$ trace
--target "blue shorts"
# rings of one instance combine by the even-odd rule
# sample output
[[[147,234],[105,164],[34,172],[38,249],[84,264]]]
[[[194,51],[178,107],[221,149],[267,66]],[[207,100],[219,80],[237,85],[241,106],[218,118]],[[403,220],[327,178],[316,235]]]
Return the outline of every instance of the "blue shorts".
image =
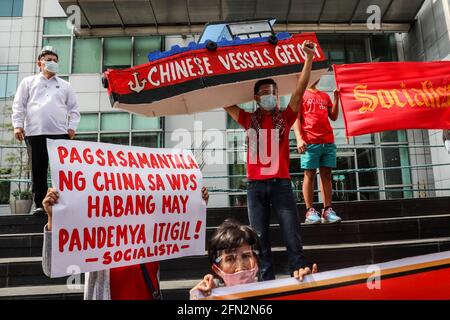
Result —
[[[306,169],[316,169],[321,167],[325,167],[336,168],[336,146],[333,142],[332,144],[308,144],[305,153],[301,155],[301,168]]]

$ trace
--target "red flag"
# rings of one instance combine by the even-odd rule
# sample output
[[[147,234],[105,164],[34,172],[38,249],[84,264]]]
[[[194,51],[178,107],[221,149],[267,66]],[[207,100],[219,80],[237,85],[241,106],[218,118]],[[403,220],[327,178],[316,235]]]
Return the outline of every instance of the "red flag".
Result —
[[[341,65],[334,65],[334,69],[337,86],[340,91],[340,96],[347,136],[352,136],[389,130],[412,129],[450,129],[450,61],[440,61],[438,62],[397,62],[365,63]]]

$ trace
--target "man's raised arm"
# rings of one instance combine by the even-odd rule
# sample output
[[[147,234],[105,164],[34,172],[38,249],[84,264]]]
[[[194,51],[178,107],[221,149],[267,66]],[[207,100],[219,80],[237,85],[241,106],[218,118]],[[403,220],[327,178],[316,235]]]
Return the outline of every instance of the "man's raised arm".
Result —
[[[301,74],[295,90],[292,94],[290,101],[288,106],[296,113],[298,112],[300,103],[302,99],[304,93],[307,87],[309,82],[314,54],[315,45],[312,41],[306,40],[302,45],[303,51],[307,54]]]
[[[239,119],[239,115],[240,109],[237,105],[233,105],[233,106],[224,107],[224,109],[232,118],[234,120],[239,123],[238,121]]]

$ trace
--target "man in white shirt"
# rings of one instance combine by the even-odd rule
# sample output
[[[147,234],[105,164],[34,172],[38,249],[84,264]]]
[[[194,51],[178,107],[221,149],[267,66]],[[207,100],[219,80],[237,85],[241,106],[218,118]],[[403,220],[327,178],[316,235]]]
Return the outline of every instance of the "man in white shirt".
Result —
[[[40,70],[39,74],[27,77],[22,80],[17,90],[13,105],[12,121],[14,128],[14,135],[21,143],[24,139],[28,148],[28,153],[31,164],[32,174],[32,188],[36,208],[33,212],[34,215],[45,216],[42,203],[48,188],[47,182],[48,162],[46,139],[73,139],[80,119],[75,95],[69,83],[56,76],[58,69],[58,54],[52,47],[48,46],[43,48],[37,59],[37,65]]]

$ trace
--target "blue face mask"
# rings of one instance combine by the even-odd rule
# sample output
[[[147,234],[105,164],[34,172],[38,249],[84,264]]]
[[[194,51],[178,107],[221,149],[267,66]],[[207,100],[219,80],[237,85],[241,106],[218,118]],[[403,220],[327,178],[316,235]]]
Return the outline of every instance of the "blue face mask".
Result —
[[[48,71],[49,72],[56,74],[57,73],[59,68],[58,67],[58,63],[53,61],[45,61],[44,69]]]
[[[277,105],[277,98],[275,95],[269,94],[271,95],[264,95],[260,96],[260,100],[259,104],[263,109],[267,111],[271,111],[275,109]]]

